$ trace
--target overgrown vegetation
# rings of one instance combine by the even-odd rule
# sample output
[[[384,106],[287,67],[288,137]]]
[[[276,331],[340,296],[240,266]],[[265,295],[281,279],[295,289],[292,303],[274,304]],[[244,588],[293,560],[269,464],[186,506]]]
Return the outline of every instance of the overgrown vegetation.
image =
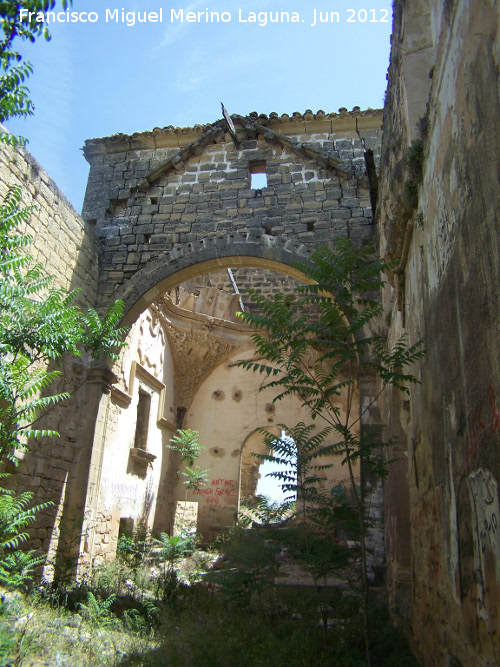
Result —
[[[311,427],[301,425],[284,427],[294,442],[294,446],[278,441],[272,433],[267,434],[267,445],[277,450],[277,455],[264,457],[288,464],[288,471],[273,474],[282,480],[285,491],[295,489],[297,493],[297,517],[307,538],[313,525],[328,540],[329,532],[358,541],[360,552],[361,605],[364,621],[364,640],[367,664],[372,665],[369,621],[367,532],[369,528],[364,497],[359,485],[359,465],[365,474],[383,478],[387,473],[387,465],[381,455],[380,434],[360,425],[387,384],[409,395],[409,386],[417,381],[410,370],[413,363],[423,356],[422,341],[410,346],[403,337],[390,349],[383,335],[375,333],[382,310],[378,297],[388,263],[373,257],[370,247],[356,250],[348,239],[338,239],[334,250],[323,248],[312,253],[311,264],[298,267],[313,284],[302,286],[294,303],[280,293],[269,299],[255,292],[251,295],[260,312],[242,314],[244,321],[258,329],[253,338],[259,360],[241,361],[241,367],[266,375],[270,379],[262,386],[276,390],[276,401],[294,394],[309,411],[312,421],[320,421],[324,427],[313,436]],[[348,471],[349,488],[335,492],[327,486],[326,473],[334,464],[330,456],[338,456]],[[379,378],[378,393],[356,410],[357,381],[375,375]],[[310,569],[318,595],[318,581],[312,559]],[[333,568],[336,558],[326,558],[324,564]],[[326,610],[322,607],[324,631],[327,627]],[[311,303],[318,309],[315,317],[310,316]],[[306,555],[312,553],[306,539]]]
[[[353,568],[352,552],[330,531],[306,532],[301,524],[290,525],[291,502],[279,508],[261,498],[253,507],[253,528],[236,527],[230,535],[220,539],[216,549],[204,551],[197,548],[195,535],[187,529],[172,537],[164,533],[154,539],[143,529],[119,538],[116,561],[102,563],[89,574],[89,580],[76,583],[67,578],[44,583],[24,598],[0,590],[3,602],[0,606],[0,666],[39,664],[124,666],[131,665],[298,665],[364,665],[363,629],[356,590],[343,586],[316,586],[317,595],[310,595],[314,588],[284,585],[280,580],[289,565],[307,568],[318,579],[340,566]],[[383,605],[369,610],[376,637],[371,649],[375,661],[385,665],[415,665],[402,637],[392,627]],[[306,440],[311,440],[310,454],[318,443],[303,424],[292,432],[299,454],[299,478],[284,480],[306,490],[296,501],[309,514],[304,499],[314,497],[321,512],[321,506],[310,474],[313,458],[307,454]],[[186,460],[193,465],[199,443],[199,434],[178,434],[181,442],[197,443]],[[274,442],[274,455],[283,457],[287,452]]]
[[[414,139],[407,150],[405,156],[405,162],[407,177],[403,185],[402,195],[403,201],[408,211],[409,216],[418,208],[418,190],[419,186],[422,182],[423,174],[424,147],[422,139]]]
[[[162,534],[153,540],[143,531],[119,539],[117,560],[95,568],[86,582],[71,582],[73,552],[71,548],[60,578],[23,595],[5,589],[26,588],[37,560],[36,554],[18,550],[28,527],[41,507],[30,507],[31,493],[0,492],[0,576],[2,584],[0,608],[0,665],[201,665],[361,665],[365,663],[362,637],[366,627],[359,613],[359,598],[354,591],[318,586],[318,579],[340,565],[348,567],[353,554],[339,537],[353,518],[341,489],[328,496],[318,491],[317,455],[329,448],[322,443],[335,429],[341,438],[339,447],[348,465],[360,457],[373,464],[373,446],[347,437],[340,423],[323,430],[323,436],[310,436],[309,427],[300,424],[293,432],[297,449],[275,450],[301,471],[300,478],[281,481],[297,487],[297,504],[304,519],[322,527],[322,532],[306,532],[299,523],[284,531],[292,506],[271,507],[261,500],[254,507],[254,530],[237,529],[220,545],[221,551],[211,574],[205,576],[214,554],[196,549],[194,534],[188,530],[173,536]],[[68,395],[49,393],[60,371],[46,368],[67,352],[78,355],[83,348],[94,358],[119,348],[123,332],[115,328],[121,316],[121,303],[114,304],[102,321],[93,310],[83,314],[74,305],[76,293],[67,294],[51,286],[52,280],[27,252],[31,238],[16,231],[25,225],[32,209],[19,207],[21,191],[12,188],[0,210],[0,455],[16,465],[16,450],[27,446],[29,438],[58,435],[55,431],[37,429],[38,420]],[[12,46],[15,37],[32,41],[41,35],[48,39],[45,23],[19,22],[19,3],[1,2],[3,38],[0,42],[0,121],[34,112],[25,82],[32,69]],[[378,664],[411,666],[414,661],[381,607],[368,610],[373,630],[372,656]],[[172,446],[187,465],[182,473],[187,488],[196,489],[206,482],[207,472],[194,465],[201,448],[197,432],[179,431]],[[277,578],[287,560],[306,564],[315,581],[315,595],[278,584]],[[315,349],[320,357],[332,342],[328,328],[315,331]],[[22,6],[29,11],[46,11],[55,7],[55,0],[26,0]],[[278,310],[287,322],[291,305],[277,299]],[[333,384],[321,400],[329,402],[341,385]],[[356,331],[366,314],[353,322],[345,340]],[[65,541],[70,545],[80,537],[77,527]],[[363,532],[362,512],[358,510],[357,524]],[[306,297],[317,304],[319,291]],[[359,347],[350,360],[354,371]],[[306,385],[305,394],[311,401],[311,385]],[[390,359],[401,362],[403,350]],[[3,135],[4,140],[14,144],[16,139]],[[393,369],[393,378],[404,378]],[[335,368],[335,354],[329,359]]]
[[[187,487],[186,490],[197,490],[206,485],[208,477],[209,469],[201,470],[198,465],[194,465],[200,453],[206,448],[201,442],[199,433],[190,429],[178,429],[177,434],[171,438],[170,442],[167,446],[180,455],[181,461],[186,465],[184,470],[177,473],[184,478],[183,484]]]
[[[117,357],[125,331],[116,327],[122,316],[123,304],[117,301],[111,305],[102,319],[93,308],[84,313],[74,304],[79,291],[66,292],[53,286],[54,278],[46,274],[42,265],[34,262],[28,250],[34,239],[22,230],[35,207],[21,207],[21,187],[10,188],[0,207],[0,465],[18,466],[20,452],[29,448],[29,440],[58,436],[57,430],[39,427],[39,422],[57,405],[71,395],[65,391],[53,392],[53,385],[62,373],[56,368],[65,352],[78,357],[85,351],[93,360],[105,355]],[[19,494],[0,488],[0,532],[4,536],[0,545],[0,580],[11,588],[27,586],[35,567],[41,563],[40,555],[31,551],[24,553],[18,546],[28,538],[24,528],[34,520],[36,512],[47,508],[50,502],[29,509],[33,494],[27,491]],[[0,478],[8,476],[3,471]]]
[[[35,568],[42,564],[45,558],[33,550],[22,551],[20,545],[28,539],[28,534],[26,530],[36,518],[36,514],[53,503],[44,503],[34,507],[30,507],[34,495],[29,492],[18,494],[0,487],[0,585],[13,589],[26,589],[31,582]]]
[[[0,460],[17,464],[16,451],[27,447],[27,439],[58,435],[57,431],[35,428],[39,419],[61,401],[70,397],[66,392],[48,395],[46,391],[61,374],[59,370],[52,370],[48,365],[59,361],[65,352],[79,357],[84,349],[94,360],[106,354],[114,358],[122,343],[124,330],[116,327],[122,316],[123,302],[117,301],[111,305],[102,320],[93,308],[84,313],[75,305],[78,289],[68,293],[52,286],[54,278],[46,274],[42,265],[34,262],[28,250],[33,241],[32,236],[20,231],[31,215],[33,207],[20,207],[21,187],[12,187],[0,207]]]
[[[46,584],[25,597],[4,593],[0,611],[0,666],[36,664],[102,666],[198,666],[313,665],[353,667],[364,665],[363,633],[358,597],[346,588],[328,587],[321,590],[321,604],[330,610],[326,647],[317,600],[312,588],[281,585],[277,577],[287,561],[304,551],[304,539],[300,530],[289,532],[285,541],[282,524],[269,523],[256,529],[237,528],[219,544],[218,551],[185,550],[180,541],[164,543],[166,551],[151,540],[140,561],[132,562],[120,555],[114,563],[103,563],[88,581],[63,587]],[[416,664],[403,639],[393,628],[383,605],[370,611],[374,636],[373,649],[374,661],[388,667],[412,667]],[[176,582],[166,597],[158,587],[161,572],[173,562]],[[326,547],[322,539],[312,545],[312,554],[319,557]]]
[[[31,236],[20,231],[31,215],[33,207],[20,207],[21,187],[12,187],[0,207],[0,464],[7,462],[17,467],[20,451],[28,448],[29,440],[58,435],[56,430],[37,427],[39,420],[70,395],[66,392],[50,393],[51,386],[61,374],[54,366],[66,352],[78,357],[85,349],[93,359],[107,353],[112,357],[121,346],[124,330],[116,328],[122,314],[123,305],[120,301],[112,304],[102,320],[92,308],[84,313],[74,304],[78,291],[67,293],[52,286],[53,277],[46,274],[41,264],[34,262],[28,250],[33,240]],[[10,541],[3,546],[2,562],[4,582],[10,585],[25,585],[30,572],[39,563],[33,555],[24,554],[18,550],[19,542],[27,538],[21,532],[34,517],[34,509],[28,511],[27,506],[33,495],[27,491],[18,495],[3,491],[0,506],[0,524],[8,524],[11,528]],[[19,511],[16,518],[11,514],[14,510]],[[47,508],[46,504],[35,509]]]

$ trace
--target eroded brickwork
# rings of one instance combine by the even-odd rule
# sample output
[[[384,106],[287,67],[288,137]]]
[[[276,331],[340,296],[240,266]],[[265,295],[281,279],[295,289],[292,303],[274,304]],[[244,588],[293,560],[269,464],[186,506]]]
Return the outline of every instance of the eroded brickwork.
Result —
[[[104,245],[100,266],[100,293],[103,303],[114,294],[123,297],[130,308],[149,289],[185,267],[234,255],[274,259],[287,265],[294,259],[305,259],[314,247],[331,244],[338,236],[348,236],[363,244],[373,237],[372,216],[363,142],[378,154],[380,137],[380,112],[370,111],[303,117],[294,122],[264,117],[236,119],[238,146],[234,144],[221,122],[203,128],[167,129],[125,137],[121,136],[87,142],[84,153],[91,166],[83,216],[95,223],[97,235]],[[267,174],[267,188],[251,189],[250,175],[255,164]],[[128,284],[133,279],[134,289]]]
[[[76,302],[83,309],[94,306],[96,301],[98,276],[98,255],[92,232],[44,170],[26,150],[20,147],[14,149],[0,142],[0,195],[4,196],[8,189],[16,184],[22,186],[22,205],[35,207],[24,231],[34,238],[29,250],[34,260],[44,266],[46,273],[54,277],[53,285],[68,291],[80,289]],[[84,356],[78,359],[65,357],[61,367],[63,378],[50,388],[55,392],[62,391],[75,392],[72,397],[56,406],[38,427],[58,430],[60,438],[41,438],[30,443],[30,451],[19,454],[21,460],[15,474],[6,482],[13,488],[32,491],[36,503],[50,501],[55,504],[38,517],[32,533],[34,539],[31,544],[49,554],[49,560],[53,562],[59,539],[59,522],[64,516],[71,485],[81,483],[81,477],[77,478],[76,470],[84,447],[81,422],[86,420],[86,396],[84,385],[89,366],[89,359]],[[66,519],[70,518],[66,511]]]

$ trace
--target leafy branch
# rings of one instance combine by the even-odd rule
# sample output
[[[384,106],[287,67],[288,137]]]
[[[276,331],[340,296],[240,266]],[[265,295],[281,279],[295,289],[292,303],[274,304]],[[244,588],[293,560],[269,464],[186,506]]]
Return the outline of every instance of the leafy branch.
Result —
[[[379,295],[384,282],[383,276],[392,264],[375,256],[370,246],[357,250],[348,239],[338,239],[334,249],[322,248],[315,250],[308,265],[297,265],[311,284],[301,285],[296,299],[278,293],[269,299],[253,291],[249,294],[258,308],[256,312],[239,314],[246,323],[254,327],[253,340],[258,358],[239,362],[240,367],[268,376],[261,389],[271,388],[276,392],[275,401],[291,396],[297,396],[308,410],[312,420],[320,419],[328,425],[318,436],[322,446],[301,429],[310,429],[302,424],[297,432],[301,440],[294,460],[290,450],[285,451],[286,457],[297,468],[297,491],[301,489],[304,519],[307,505],[318,510],[326,507],[322,476],[310,472],[328,469],[329,464],[318,464],[320,458],[332,454],[342,454],[342,464],[346,465],[359,526],[367,663],[371,664],[367,608],[368,602],[368,585],[366,539],[367,526],[363,496],[358,485],[355,467],[360,460],[382,479],[387,473],[387,468],[379,454],[381,446],[388,445],[365,429],[360,429],[360,423],[387,385],[409,394],[409,387],[418,381],[411,372],[412,365],[425,354],[422,340],[410,345],[405,337],[400,338],[391,348],[381,333],[376,333],[382,311]],[[379,381],[378,391],[367,403],[355,411],[359,378],[375,375]],[[331,506],[322,518],[335,515]],[[293,486],[289,480],[283,479],[285,488]],[[304,464],[306,472],[299,472]],[[280,447],[279,440],[273,447]]]
[[[123,303],[118,301],[110,305],[102,320],[93,308],[84,313],[74,304],[79,290],[68,293],[52,286],[54,277],[46,274],[41,264],[35,263],[28,251],[33,239],[29,234],[22,234],[19,230],[29,219],[34,207],[20,207],[21,187],[10,188],[0,207],[0,460],[9,460],[17,464],[16,450],[26,448],[27,439],[59,435],[55,430],[33,428],[34,424],[63,400],[71,396],[67,391],[44,396],[61,374],[60,370],[48,369],[49,362],[57,363],[65,352],[79,357],[84,349],[95,360],[105,354],[116,360],[127,329],[117,327],[123,312]]]
[[[0,4],[1,27],[0,50],[0,122],[4,122],[13,117],[26,117],[34,114],[34,105],[29,96],[29,91],[25,84],[26,80],[33,71],[31,63],[24,60],[14,44],[15,39],[33,42],[40,36],[49,41],[50,33],[45,22],[37,21],[37,13],[52,10],[56,4],[55,0],[27,0],[22,3],[3,0]],[[0,133],[0,140],[14,145],[26,143],[24,139],[13,137],[5,133]],[[65,10],[72,5],[72,0],[62,0],[62,6]],[[20,9],[26,10],[22,21]]]

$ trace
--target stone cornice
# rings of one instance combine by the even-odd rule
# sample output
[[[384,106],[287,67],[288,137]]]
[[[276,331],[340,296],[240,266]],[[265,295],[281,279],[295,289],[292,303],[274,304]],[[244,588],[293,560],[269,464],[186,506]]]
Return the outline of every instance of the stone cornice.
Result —
[[[351,112],[341,108],[338,113],[326,113],[319,111],[315,114],[308,110],[303,115],[295,111],[292,115],[284,114],[280,116],[274,112],[268,115],[254,112],[245,117],[234,114],[232,118],[245,118],[251,123],[255,123],[269,130],[288,136],[304,134],[327,133],[374,129],[381,128],[383,111],[379,109],[369,109],[362,111],[356,106]],[[107,137],[90,139],[86,140],[83,150],[86,159],[90,162],[93,156],[125,151],[164,148],[182,148],[200,139],[206,133],[215,130],[221,132],[223,121],[219,120],[214,123],[189,127],[173,127],[155,128],[150,131],[138,132],[131,135],[118,134]]]
[[[196,331],[201,332],[207,332],[220,337],[235,345],[248,345],[252,339],[252,334],[256,332],[253,328],[245,324],[241,324],[198,313],[192,312],[175,305],[169,298],[164,298],[154,304],[154,309],[159,317],[164,329],[168,332],[170,327],[190,332]]]

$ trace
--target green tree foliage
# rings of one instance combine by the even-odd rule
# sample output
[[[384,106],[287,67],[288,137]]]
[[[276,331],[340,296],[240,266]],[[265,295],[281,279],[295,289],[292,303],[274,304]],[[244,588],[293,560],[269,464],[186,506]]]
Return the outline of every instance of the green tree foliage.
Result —
[[[241,499],[240,504],[240,510],[238,514],[238,525],[244,527],[268,526],[274,524],[281,525],[291,515],[291,511],[294,506],[294,502],[286,502],[273,501],[265,495],[257,495],[251,499]]]
[[[74,303],[78,291],[67,293],[52,286],[53,277],[46,275],[42,265],[35,263],[28,251],[32,241],[32,237],[19,231],[32,213],[33,207],[20,208],[21,187],[13,187],[9,191],[0,207],[0,463],[7,461],[17,464],[16,451],[27,447],[29,439],[58,435],[55,430],[35,428],[39,419],[61,401],[69,397],[67,392],[49,393],[51,385],[61,374],[59,370],[51,368],[66,352],[78,357],[84,349],[96,360],[105,353],[116,359],[125,330],[116,328],[122,314],[123,305],[120,301],[112,304],[102,320],[92,308],[83,314]],[[29,508],[33,494],[26,492],[17,495],[0,488],[0,583],[12,587],[24,587],[30,580],[34,569],[43,562],[44,558],[32,551],[22,551],[18,546],[28,538],[25,528],[35,519],[36,513],[46,508],[50,503]]]
[[[22,58],[15,45],[15,40],[21,40],[33,42],[40,36],[49,41],[50,35],[46,23],[36,20],[36,13],[52,10],[56,5],[55,0],[28,0],[21,2],[10,0],[0,1],[0,17],[2,32],[2,36],[0,40],[0,67],[1,71],[0,80],[0,122],[4,122],[10,118],[17,117],[25,117],[33,114],[34,106],[29,96],[29,91],[25,84],[26,80],[33,71],[32,64]],[[20,13],[21,8],[33,13],[30,21],[27,17],[21,22]],[[11,135],[1,134],[0,138],[11,143],[15,143],[15,138]],[[72,4],[72,0],[62,0],[62,6],[64,10]]]
[[[153,537],[153,550],[155,563],[161,568],[160,573],[156,580],[156,587],[157,595],[161,596],[164,602],[170,598],[174,597],[179,587],[179,582],[175,566],[176,562],[192,554],[196,548],[196,535],[189,531],[184,529],[179,534],[171,536],[163,532],[160,534],[159,539]]]
[[[111,608],[116,599],[116,595],[111,594],[104,601],[90,591],[87,594],[87,604],[83,603],[79,603],[80,615],[90,623],[94,628],[114,628],[118,629],[121,625],[119,620],[112,611]]]
[[[46,275],[42,265],[34,262],[28,250],[33,238],[17,230],[29,219],[33,207],[20,208],[21,188],[15,187],[10,189],[0,209],[0,460],[9,459],[16,464],[15,450],[26,446],[27,438],[57,435],[55,431],[36,429],[35,424],[44,413],[69,395],[65,392],[45,396],[49,387],[61,375],[60,371],[47,368],[50,362],[56,362],[67,352],[78,357],[84,349],[95,359],[106,354],[117,359],[117,352],[123,344],[124,329],[116,328],[122,316],[123,304],[118,301],[111,305],[102,320],[92,308],[83,314],[74,303],[79,290],[67,293],[52,286],[53,277]]]
[[[189,490],[198,490],[207,484],[209,469],[201,470],[199,466],[194,464],[200,453],[206,447],[201,443],[199,432],[188,429],[178,429],[177,434],[171,438],[168,447],[179,454],[183,463],[186,463],[185,470],[178,473],[185,478],[183,483]]]
[[[260,429],[269,454],[253,454],[258,459],[270,461],[277,465],[277,470],[268,474],[278,480],[284,493],[289,494],[284,503],[271,513],[282,522],[279,531],[279,542],[286,550],[311,576],[322,621],[324,647],[326,652],[329,643],[328,630],[328,620],[329,608],[320,592],[322,579],[343,568],[357,553],[348,544],[355,544],[359,537],[359,518],[357,508],[350,502],[345,489],[340,484],[332,489],[328,488],[326,473],[334,464],[325,462],[323,456],[332,428],[328,426],[315,433],[316,425],[301,422],[294,427],[288,427],[282,424],[277,425],[287,434],[279,439],[265,428]],[[257,497],[257,515],[266,515],[262,501]],[[261,526],[269,526],[270,522],[260,521]]]
[[[191,490],[196,491],[207,484],[209,469],[203,470],[197,465],[192,468],[188,466],[185,467],[185,471],[179,473],[184,479],[183,483],[187,488]]]
[[[275,435],[264,428],[259,429],[270,454],[253,454],[257,458],[278,464],[279,468],[268,475],[278,480],[284,493],[290,494],[281,506],[284,519],[294,509],[295,524],[299,525],[303,536],[307,537],[311,527],[324,535],[328,534],[343,539],[357,540],[359,536],[359,521],[356,508],[350,500],[345,488],[340,485],[330,489],[327,484],[327,471],[333,467],[334,463],[324,461],[324,453],[329,449],[328,440],[332,432],[331,426],[317,431],[315,424],[307,425],[302,422],[293,427],[277,424],[287,435],[277,440]],[[330,565],[330,571],[335,570],[337,566],[333,561]],[[313,579],[317,578],[315,572],[311,570]],[[320,576],[324,576],[325,572],[323,567]],[[355,490],[359,493],[358,485]]]
[[[202,450],[206,447],[200,442],[200,435],[198,431],[194,431],[190,429],[178,429],[177,434],[170,439],[171,444],[167,445],[170,449],[180,454],[182,462],[186,463],[192,466]]]
[[[424,354],[421,341],[410,346],[404,336],[389,348],[383,334],[376,332],[382,312],[379,296],[388,263],[374,256],[369,246],[357,251],[348,239],[338,239],[334,249],[319,248],[312,255],[310,264],[297,266],[312,283],[300,287],[297,298],[291,301],[288,296],[277,294],[270,299],[252,291],[251,298],[258,307],[258,312],[240,314],[246,323],[257,328],[252,338],[261,361],[249,360],[240,362],[241,367],[269,376],[264,386],[277,390],[276,401],[290,395],[298,396],[310,412],[312,419],[322,421],[326,428],[317,436],[301,433],[296,452],[285,452],[288,464],[295,457],[295,468],[302,477],[297,486],[304,499],[321,509],[323,501],[320,493],[321,457],[336,453],[347,467],[350,481],[349,493],[358,518],[362,557],[363,609],[366,625],[367,660],[370,665],[369,641],[367,624],[368,588],[366,542],[367,527],[363,497],[356,478],[355,464],[360,462],[364,471],[370,470],[381,477],[386,476],[387,468],[380,455],[381,439],[361,428],[361,421],[378,397],[373,397],[370,403],[355,411],[358,378],[378,375],[380,394],[388,384],[409,395],[411,384],[417,381],[411,372],[412,364]],[[296,483],[286,479],[283,483],[288,490]]]
[[[321,465],[320,460],[323,444],[332,429],[328,427],[315,434],[315,425],[306,425],[302,422],[293,427],[288,427],[282,424],[277,425],[286,432],[286,437],[277,439],[275,435],[265,429],[260,429],[267,447],[273,454],[253,455],[260,459],[270,461],[279,465],[280,469],[270,473],[271,477],[278,479],[283,492],[290,494],[286,500],[286,504],[295,502],[297,512],[305,524],[310,520],[317,522],[316,517],[323,507],[329,505],[330,493],[321,485],[326,479],[324,473],[331,465]]]
[[[29,438],[58,435],[56,431],[36,428],[37,421],[55,405],[69,396],[66,392],[47,395],[50,386],[60,375],[60,371],[47,368],[50,362],[56,363],[65,352],[79,357],[83,348],[95,359],[106,354],[115,359],[122,344],[125,329],[117,329],[124,305],[118,301],[111,305],[102,320],[93,309],[82,314],[74,302],[78,291],[67,293],[52,286],[53,277],[46,275],[43,266],[34,262],[27,249],[33,241],[32,237],[19,231],[27,222],[35,207],[20,207],[21,187],[12,187],[0,206],[0,464],[8,460],[17,464],[16,450],[25,447]],[[40,36],[48,40],[50,35],[45,23],[37,20],[37,13],[52,10],[56,4],[55,0],[26,0],[22,2],[0,1],[0,123],[12,118],[32,115],[34,108],[25,83],[33,68],[16,49],[15,40],[34,42]],[[23,586],[30,579],[33,569],[45,560],[31,551],[23,552],[17,546],[28,537],[24,529],[47,504],[28,508],[33,496],[28,492],[17,495],[0,488],[0,582],[12,586]],[[22,139],[0,131],[0,142],[13,145],[26,142]],[[72,0],[61,0],[64,10],[72,4]],[[20,9],[33,15],[21,20]]]
[[[49,502],[34,507],[30,507],[33,495],[30,491],[19,494],[0,488],[0,584],[9,588],[25,588],[31,580],[34,569],[43,563],[44,558],[32,550],[23,553],[18,547],[28,539],[27,527],[35,520],[37,512],[53,504]]]

